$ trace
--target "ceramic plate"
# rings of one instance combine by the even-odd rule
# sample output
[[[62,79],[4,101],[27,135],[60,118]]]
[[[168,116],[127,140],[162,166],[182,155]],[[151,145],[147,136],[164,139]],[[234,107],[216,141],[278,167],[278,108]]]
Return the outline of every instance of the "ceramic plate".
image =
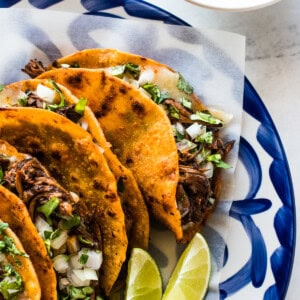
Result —
[[[200,6],[207,8],[220,10],[229,11],[236,11],[236,12],[253,10],[262,8],[276,3],[280,1],[281,0],[187,0],[187,1]]]
[[[288,288],[293,262],[295,243],[295,207],[293,190],[288,163],[280,138],[271,117],[251,83],[245,77],[243,117],[243,128],[240,145],[238,166],[236,171],[239,179],[237,183],[239,196],[233,201],[230,212],[230,216],[232,224],[227,242],[221,282],[219,286],[220,299],[283,299]],[[158,20],[169,24],[188,25],[186,22],[167,12],[143,1],[90,1],[82,1],[71,8],[89,14],[122,18],[144,18]],[[63,1],[39,1],[31,0],[24,6],[43,9],[52,8],[59,9]],[[22,7],[22,2],[6,0],[0,3],[4,7]]]

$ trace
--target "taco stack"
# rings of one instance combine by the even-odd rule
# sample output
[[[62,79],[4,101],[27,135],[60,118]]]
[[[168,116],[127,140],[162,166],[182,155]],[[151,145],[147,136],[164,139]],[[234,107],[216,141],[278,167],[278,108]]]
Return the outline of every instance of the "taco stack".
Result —
[[[0,88],[0,196],[6,201],[0,201],[0,218],[16,233],[29,256],[41,287],[41,299],[74,299],[74,295],[93,300],[97,296],[107,296],[120,287],[126,274],[127,260],[132,248],[137,247],[147,249],[149,242],[149,215],[173,231],[177,242],[186,243],[198,232],[217,204],[221,189],[221,169],[231,167],[224,162],[233,145],[233,141],[224,141],[218,134],[227,121],[228,115],[208,109],[194,93],[193,89],[180,73],[163,64],[144,57],[111,49],[87,49],[59,59],[45,68],[40,61],[33,60],[22,70],[34,78],[13,83]],[[20,221],[27,225],[19,227]]]
[[[50,110],[67,118],[86,130],[92,135],[95,142],[101,149],[111,171],[112,171],[117,182],[118,194],[121,199],[123,209],[125,216],[126,233],[129,241],[129,250],[136,247],[147,249],[149,241],[149,218],[147,208],[140,190],[134,177],[130,170],[120,163],[117,157],[112,151],[93,113],[86,104],[87,98],[76,98],[65,87],[45,79],[31,79],[12,83],[4,87],[0,95],[0,107],[29,107]]]
[[[74,94],[79,97],[84,93],[88,99],[88,104],[95,114],[107,139],[112,145],[115,152],[123,163],[133,170],[152,214],[157,217],[157,212],[153,210],[152,203],[157,202],[163,209],[159,218],[164,224],[168,224],[168,220],[176,219],[173,228],[177,241],[185,243],[190,240],[196,232],[200,230],[203,224],[214,209],[219,198],[221,189],[221,169],[231,167],[224,162],[233,145],[233,141],[223,141],[219,136],[219,131],[230,119],[228,115],[214,110],[208,110],[198,97],[194,94],[193,89],[181,74],[167,66],[153,60],[140,56],[111,49],[87,49],[58,59],[45,68],[35,61],[25,67],[25,71],[32,76],[39,74],[38,78],[51,78],[67,87]],[[119,142],[121,133],[129,142],[134,132],[133,128],[139,122],[138,130],[149,133],[147,120],[141,118],[133,121],[123,113],[123,107],[127,104],[119,103],[115,99],[122,96],[120,91],[116,91],[112,85],[106,86],[109,76],[115,76],[115,82],[122,79],[124,84],[133,86],[136,94],[124,93],[124,97],[128,104],[132,103],[134,98],[145,99],[141,94],[146,96],[143,107],[151,108],[155,114],[162,110],[168,119],[168,124],[160,126],[155,133],[144,134],[143,148],[149,147],[149,153],[157,163],[162,160],[157,153],[161,153],[159,148],[152,144],[153,140],[160,139],[168,148],[164,155],[176,157],[176,162],[169,160],[166,164],[159,167],[149,166],[155,175],[159,176],[163,169],[178,170],[179,176],[174,172],[170,173],[174,185],[170,186],[166,178],[161,177],[158,182],[165,183],[164,192],[170,191],[167,202],[156,181],[152,182],[153,174],[142,177],[143,165],[135,166],[134,161],[143,161],[140,155],[140,145],[134,145],[131,150],[132,157],[128,156],[128,145],[124,142]],[[149,193],[145,186],[145,182],[151,184],[153,193]],[[151,119],[152,125],[159,124],[157,120]],[[173,207],[173,211],[166,207],[166,203]],[[168,139],[164,138],[167,132]]]
[[[4,175],[2,184],[17,195],[26,205],[30,216],[44,241],[57,276],[58,289],[64,296],[79,290],[87,295],[97,294],[98,284],[108,295],[116,281],[126,257],[127,241],[124,216],[117,190],[116,182],[101,152],[89,134],[69,120],[50,111],[30,108],[0,109],[0,123],[2,144],[1,149],[1,167]],[[56,295],[56,289],[52,289],[52,294]],[[44,286],[49,282],[42,282]]]

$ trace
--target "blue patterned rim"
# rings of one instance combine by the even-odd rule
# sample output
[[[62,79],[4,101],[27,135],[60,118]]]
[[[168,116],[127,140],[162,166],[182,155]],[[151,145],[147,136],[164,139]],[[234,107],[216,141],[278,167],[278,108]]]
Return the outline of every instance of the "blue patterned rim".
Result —
[[[234,201],[230,212],[230,216],[241,223],[248,237],[252,247],[251,255],[246,263],[232,276],[220,284],[220,298],[224,299],[251,283],[255,289],[261,287],[265,279],[269,259],[274,279],[274,284],[268,287],[264,293],[264,300],[284,299],[288,288],[294,259],[296,226],[295,201],[289,167],[282,143],[271,117],[259,96],[247,78],[245,76],[244,95],[244,111],[260,123],[256,137],[258,142],[264,150],[272,159],[269,169],[269,175],[274,189],[282,204],[276,213],[274,219],[274,229],[280,245],[271,255],[267,253],[265,242],[261,233],[252,216],[268,210],[272,205],[272,201],[264,198],[255,198],[262,184],[262,171],[258,156],[253,148],[245,138],[241,137],[239,156],[239,160],[246,167],[249,177],[250,185],[248,195],[243,199]],[[120,18],[118,15],[105,12],[105,10],[122,6],[128,15],[136,17],[162,21],[167,24],[191,26],[174,15],[147,2],[136,0],[81,0],[81,3],[87,14]],[[30,4],[36,8],[42,9],[49,8],[63,0],[29,0]],[[5,0],[0,2],[0,7],[10,7],[21,1],[17,0]]]

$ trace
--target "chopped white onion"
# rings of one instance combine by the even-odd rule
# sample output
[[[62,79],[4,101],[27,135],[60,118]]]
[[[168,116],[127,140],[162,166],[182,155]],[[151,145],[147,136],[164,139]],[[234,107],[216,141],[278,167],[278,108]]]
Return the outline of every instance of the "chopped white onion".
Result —
[[[89,286],[90,284],[90,280],[87,280],[85,276],[84,270],[70,270],[67,275],[68,275],[68,278],[71,284],[76,287]],[[76,273],[75,272],[75,271],[81,271]]]
[[[185,139],[181,140],[182,141],[176,143],[177,149],[182,153],[187,152],[197,147],[197,144],[194,143],[186,139]]]
[[[64,63],[63,63],[59,65],[63,68],[70,68],[70,64]]]
[[[86,132],[88,129],[88,122],[84,119],[80,119],[79,124],[81,128],[83,128]]]
[[[198,136],[203,133],[206,133],[204,132],[203,131],[203,126],[195,122],[196,123],[194,123],[187,128],[186,127],[186,131],[192,139],[194,139]]]
[[[37,216],[35,223],[35,228],[36,226],[38,233],[39,231],[39,235],[43,238],[45,238],[44,233],[46,232],[44,231],[52,232],[53,230],[53,229],[48,223],[48,222],[41,217],[39,216]]]
[[[52,89],[44,85],[40,84],[38,84],[36,91],[37,96],[41,98],[48,103],[50,103],[50,104],[54,103],[56,93],[55,90]]]
[[[88,259],[85,265],[88,268],[92,268],[90,269],[96,270],[100,269],[101,263],[102,265],[103,258],[102,253],[101,251],[89,250],[88,250],[86,254],[87,256],[88,254]]]
[[[132,77],[125,76],[124,75],[123,80],[131,85],[136,88],[139,88],[139,83],[138,81],[131,78]]]
[[[140,86],[141,86],[147,83],[152,83],[154,78],[154,73],[152,69],[150,68],[148,69],[147,69],[142,72],[141,72],[138,82]]]
[[[83,271],[84,271],[84,275],[86,280],[98,280],[98,276],[96,270],[88,268],[84,268]],[[74,270],[74,272],[81,271],[79,270]]]
[[[71,191],[70,194],[75,204],[76,203],[79,201],[79,197],[77,193]]]
[[[182,135],[184,135],[185,131],[184,127],[181,123],[177,122],[176,125],[176,130]]]
[[[55,270],[59,273],[65,273],[67,270],[69,266],[68,262],[68,258],[67,256],[63,254],[59,254],[53,258],[53,266]]]
[[[209,197],[208,200],[210,203],[211,204],[213,205],[215,201],[215,198],[211,197]]]
[[[69,282],[68,278],[60,278],[59,283],[59,289],[62,290],[66,288],[66,287],[70,285],[70,280]]]
[[[76,253],[76,254],[70,256],[69,263],[72,269],[82,269],[83,265],[79,262],[81,254],[80,253]]]
[[[214,170],[214,166],[212,162],[208,162],[203,166],[201,167],[204,169],[204,173],[207,178],[212,178]]]
[[[60,235],[54,239],[52,240],[51,241],[51,246],[52,248],[57,250],[58,249],[62,247],[67,241],[68,237],[68,232],[64,230],[62,231],[61,231]]]

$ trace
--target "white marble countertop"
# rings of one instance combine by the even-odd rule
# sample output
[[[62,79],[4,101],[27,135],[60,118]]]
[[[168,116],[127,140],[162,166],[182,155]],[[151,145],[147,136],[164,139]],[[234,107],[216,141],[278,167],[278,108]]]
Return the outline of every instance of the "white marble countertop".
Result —
[[[247,40],[246,47],[246,65],[245,74],[258,92],[272,117],[281,138],[288,159],[294,187],[296,206],[296,212],[299,212],[300,206],[298,200],[300,193],[300,185],[296,183],[300,181],[300,138],[298,129],[299,121],[300,97],[300,0],[284,0],[271,6],[258,10],[246,12],[222,12],[199,7],[182,0],[147,0],[150,2],[173,13],[195,27],[218,29],[229,31],[245,35]],[[298,299],[300,290],[299,284],[300,280],[300,253],[296,244],[294,264],[292,275],[286,299],[291,300]],[[297,224],[297,243],[299,246],[299,228],[300,222],[298,217]]]

